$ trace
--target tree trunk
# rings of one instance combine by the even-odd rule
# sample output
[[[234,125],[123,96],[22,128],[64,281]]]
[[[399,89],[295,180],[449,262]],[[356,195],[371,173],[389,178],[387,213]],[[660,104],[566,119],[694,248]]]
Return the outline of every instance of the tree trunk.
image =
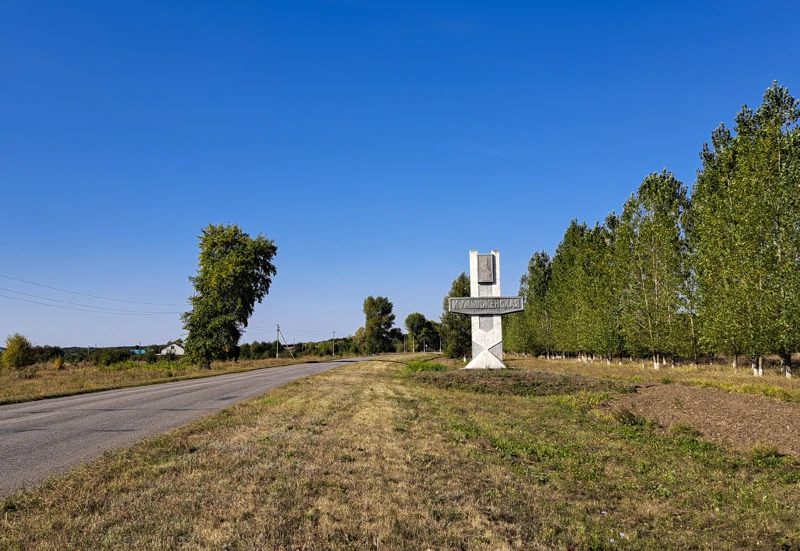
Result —
[[[758,359],[758,376],[763,376],[763,356],[759,356]]]
[[[782,372],[787,378],[791,378],[791,373],[792,363],[791,352],[784,351],[780,353],[781,367]]]
[[[659,370],[660,367],[658,359],[658,354],[654,353],[653,356],[653,366],[654,370]]]
[[[738,372],[739,364],[738,359],[738,355],[734,354],[732,365],[735,372]]]

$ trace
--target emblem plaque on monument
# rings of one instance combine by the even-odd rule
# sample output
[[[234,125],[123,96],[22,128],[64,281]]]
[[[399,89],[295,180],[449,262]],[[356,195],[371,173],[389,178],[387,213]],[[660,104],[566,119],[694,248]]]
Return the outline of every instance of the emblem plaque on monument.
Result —
[[[490,254],[488,255],[484,255],[478,254],[478,283],[494,283],[494,256]]]
[[[470,286],[471,296],[467,298],[449,298],[449,312],[471,315],[472,353],[472,360],[464,369],[497,369],[507,367],[503,361],[501,315],[524,310],[523,297],[501,297],[500,289],[499,251],[494,250],[489,254],[481,255],[474,249],[470,254]]]

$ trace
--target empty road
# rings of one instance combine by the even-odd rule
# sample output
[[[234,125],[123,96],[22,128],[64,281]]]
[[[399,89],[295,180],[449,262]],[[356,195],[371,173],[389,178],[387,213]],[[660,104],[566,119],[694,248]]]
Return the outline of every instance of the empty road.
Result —
[[[0,497],[32,485],[49,474],[61,472],[72,466],[97,457],[107,450],[118,448],[183,425],[193,420],[223,409],[239,401],[262,394],[289,381],[326,371],[343,364],[365,360],[361,358],[269,368],[253,371],[157,385],[116,390],[0,406]]]

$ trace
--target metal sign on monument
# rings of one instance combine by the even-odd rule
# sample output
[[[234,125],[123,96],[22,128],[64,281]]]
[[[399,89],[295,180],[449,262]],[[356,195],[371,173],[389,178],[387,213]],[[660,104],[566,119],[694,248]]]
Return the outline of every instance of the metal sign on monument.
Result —
[[[501,315],[525,310],[524,309],[523,297],[487,297],[471,298],[449,298],[449,311],[451,312],[472,315]]]

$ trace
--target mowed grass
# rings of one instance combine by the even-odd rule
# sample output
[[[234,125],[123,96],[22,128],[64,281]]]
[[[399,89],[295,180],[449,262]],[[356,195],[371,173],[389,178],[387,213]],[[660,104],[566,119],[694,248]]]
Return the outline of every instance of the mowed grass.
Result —
[[[353,364],[295,382],[166,435],[102,457],[32,490],[5,498],[0,526],[0,549],[660,549],[800,549],[800,466],[764,447],[743,454],[705,442],[685,424],[667,431],[626,410],[611,416],[593,407],[627,389],[627,385],[574,374],[562,378],[521,371],[473,372],[410,369],[402,363],[387,360]]]
[[[256,360],[243,360],[239,362],[213,362],[211,370],[201,370],[199,366],[184,362],[159,362],[152,364],[129,362],[122,369],[118,366],[101,367],[68,365],[57,371],[51,364],[33,366],[20,369],[0,368],[0,405],[75,394],[196,378],[291,364],[330,360],[332,358],[304,357],[296,360],[283,358]]]

